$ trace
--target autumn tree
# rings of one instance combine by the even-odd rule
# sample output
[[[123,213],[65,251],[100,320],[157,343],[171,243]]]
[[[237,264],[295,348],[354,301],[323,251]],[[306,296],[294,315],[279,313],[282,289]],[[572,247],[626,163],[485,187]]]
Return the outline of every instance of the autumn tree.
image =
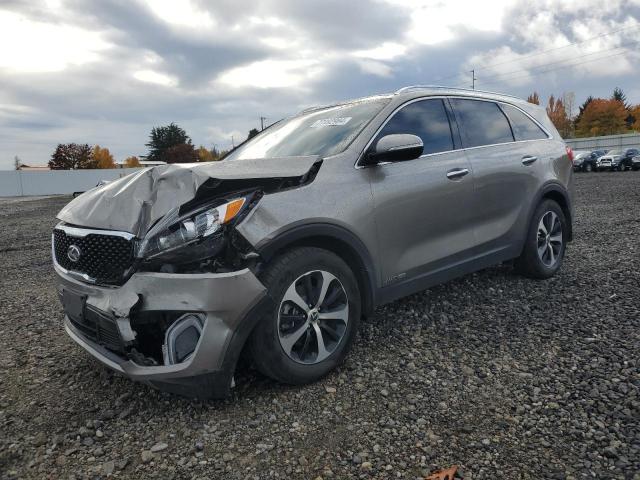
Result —
[[[210,151],[206,148],[204,146],[200,146],[196,151],[198,157],[198,161],[201,162],[207,162],[215,160],[215,159],[211,151]]]
[[[624,107],[623,103],[617,100],[593,99],[585,108],[576,127],[576,132],[578,136],[592,136],[609,135],[623,133],[627,130],[626,121],[628,113]]]
[[[538,93],[534,91],[534,92],[527,97],[527,102],[538,105],[540,105],[540,102]]]
[[[172,123],[167,126],[154,127],[151,132],[149,142],[145,145],[149,148],[149,152],[146,157],[150,161],[165,161],[170,164],[165,157],[170,148],[180,145],[187,145],[191,146],[191,150],[195,151],[191,144],[191,140],[184,130],[174,123]],[[188,148],[182,147],[176,151],[182,151],[186,152]],[[175,149],[171,157],[175,158]]]
[[[176,163],[193,163],[198,161],[198,154],[191,143],[182,143],[170,147],[165,150],[162,156],[162,160],[169,164]]]
[[[547,114],[562,137],[568,137],[571,132],[571,123],[562,100],[551,95],[546,108]]]
[[[58,144],[51,158],[48,163],[49,167],[53,170],[62,169],[83,169],[96,168],[96,164],[92,156],[92,148],[86,144],[81,145],[74,143],[70,143],[68,144]]]
[[[140,161],[139,161],[138,157],[134,156],[131,156],[126,158],[124,162],[124,166],[127,168],[136,168],[141,167]]]
[[[574,129],[576,129],[578,124],[579,124],[582,117],[584,111],[587,107],[594,99],[594,97],[590,96],[588,96],[586,100],[579,107],[579,111],[575,118],[573,120],[574,125]]]
[[[113,156],[110,152],[108,148],[103,148],[98,145],[93,147],[92,155],[93,159],[98,169],[110,169],[117,168]]]
[[[640,132],[640,104],[639,104],[634,107],[631,108],[631,115],[633,118],[632,129],[638,132]]]

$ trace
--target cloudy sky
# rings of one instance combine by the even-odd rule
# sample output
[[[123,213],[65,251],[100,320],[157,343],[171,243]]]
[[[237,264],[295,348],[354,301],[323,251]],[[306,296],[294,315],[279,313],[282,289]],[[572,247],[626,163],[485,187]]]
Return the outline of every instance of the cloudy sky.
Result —
[[[46,164],[57,143],[73,142],[106,145],[119,161],[130,155],[144,155],[150,128],[174,121],[187,130],[195,144],[228,149],[232,135],[237,143],[264,115],[269,123],[311,105],[391,91],[408,84],[442,84],[468,87],[471,83],[471,69],[476,69],[476,88],[526,95],[536,89],[545,100],[551,93],[575,92],[576,107],[589,95],[608,97],[615,86],[623,88],[630,102],[640,103],[640,0],[496,0],[492,1],[418,0],[89,0],[0,0],[0,169],[12,168],[15,154],[26,164]]]

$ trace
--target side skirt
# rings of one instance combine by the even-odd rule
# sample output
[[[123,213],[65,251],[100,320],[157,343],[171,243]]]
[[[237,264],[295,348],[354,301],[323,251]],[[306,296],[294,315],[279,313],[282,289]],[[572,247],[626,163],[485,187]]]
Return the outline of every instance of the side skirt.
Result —
[[[377,300],[379,305],[383,305],[434,286],[482,269],[487,268],[517,257],[519,254],[518,248],[508,247],[503,247],[498,249],[476,256],[468,260],[444,267],[439,268],[405,280],[396,284],[384,287],[378,290]]]

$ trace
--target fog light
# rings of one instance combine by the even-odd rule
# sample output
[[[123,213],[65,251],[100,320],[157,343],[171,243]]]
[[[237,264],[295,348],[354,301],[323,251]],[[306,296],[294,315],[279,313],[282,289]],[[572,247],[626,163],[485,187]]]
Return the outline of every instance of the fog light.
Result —
[[[183,362],[189,359],[195,350],[203,330],[204,320],[202,315],[196,314],[184,314],[175,321],[167,330],[165,334],[165,339],[163,347],[164,365],[170,365]]]

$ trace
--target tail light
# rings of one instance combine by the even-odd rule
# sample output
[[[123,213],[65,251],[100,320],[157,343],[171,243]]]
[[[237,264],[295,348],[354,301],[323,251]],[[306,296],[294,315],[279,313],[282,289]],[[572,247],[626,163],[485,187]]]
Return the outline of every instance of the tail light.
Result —
[[[566,146],[566,150],[567,154],[568,157],[570,162],[573,163],[574,157],[574,153],[570,146]]]

